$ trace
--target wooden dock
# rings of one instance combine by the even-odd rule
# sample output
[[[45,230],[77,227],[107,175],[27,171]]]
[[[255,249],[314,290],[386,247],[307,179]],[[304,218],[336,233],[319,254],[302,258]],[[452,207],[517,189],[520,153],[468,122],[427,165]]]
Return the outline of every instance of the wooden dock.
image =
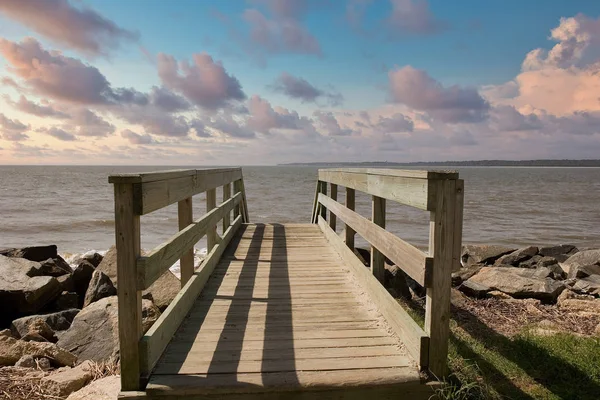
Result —
[[[118,259],[122,389],[120,399],[356,399],[371,396],[394,399],[429,399],[439,384],[432,376],[443,377],[447,352],[450,273],[459,256],[462,215],[462,183],[455,173],[387,170],[320,170],[311,224],[250,224],[241,169],[218,169],[110,176],[115,188],[116,231]],[[424,253],[385,230],[385,198],[429,210],[432,215],[430,253]],[[417,325],[380,283],[386,256],[428,290],[426,327]],[[182,288],[178,296],[148,332],[141,332],[141,290],[148,287],[176,260],[181,258]],[[143,257],[139,248],[139,216],[178,201],[181,231]],[[354,189],[375,192],[371,221],[354,212]],[[354,235],[359,234],[373,245],[370,270],[353,254]],[[208,238],[209,255],[195,273],[190,249],[205,234]],[[191,195],[206,191],[207,214],[194,222],[191,213]],[[368,186],[371,178],[391,177],[397,187]],[[336,203],[338,182],[346,184],[346,205]],[[215,188],[223,186],[223,202],[217,206]],[[346,224],[342,236],[335,232],[338,219]],[[224,226],[219,236],[216,227],[222,221]]]

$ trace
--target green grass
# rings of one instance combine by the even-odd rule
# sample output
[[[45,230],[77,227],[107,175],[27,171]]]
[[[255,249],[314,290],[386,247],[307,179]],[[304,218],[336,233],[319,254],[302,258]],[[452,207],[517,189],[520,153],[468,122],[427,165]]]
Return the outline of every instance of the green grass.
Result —
[[[449,360],[450,374],[447,380],[448,385],[438,394],[440,398],[451,400],[489,399],[555,399],[600,400],[600,337],[584,337],[563,333],[546,336],[535,336],[527,327],[523,327],[520,333],[510,338],[494,331],[474,317],[466,321],[462,317],[459,324],[456,318],[451,320],[451,337],[449,347]],[[422,324],[422,313],[412,310],[411,315]]]

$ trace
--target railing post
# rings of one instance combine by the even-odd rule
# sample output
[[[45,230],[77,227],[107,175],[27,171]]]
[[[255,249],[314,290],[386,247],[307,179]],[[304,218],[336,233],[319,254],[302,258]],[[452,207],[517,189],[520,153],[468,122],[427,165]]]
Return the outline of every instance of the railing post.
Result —
[[[179,230],[182,230],[193,223],[193,217],[192,196],[178,202],[178,220]],[[194,270],[194,250],[193,247],[183,255],[180,260],[180,265],[181,287],[185,286],[188,280],[193,276]]]
[[[234,195],[242,192],[241,184],[241,180],[238,180],[234,181],[233,186]],[[234,219],[238,217],[240,215],[241,207],[241,202],[239,203],[234,208],[234,214],[233,212]]]
[[[380,227],[385,228],[386,210],[386,199],[376,196],[372,196],[372,222]],[[371,246],[371,269],[374,276],[383,284],[385,275],[385,256],[373,246]]]
[[[355,235],[355,231],[349,226],[345,223],[345,242],[348,247],[354,252],[355,241],[354,243]],[[345,206],[349,209],[353,211],[355,210],[355,189],[349,188],[347,186],[346,191],[345,202]]]
[[[327,214],[326,216],[327,211],[325,207],[321,204],[319,204],[320,209],[319,213],[324,220],[328,219],[327,218]],[[322,181],[320,181],[320,193],[327,195],[327,183]]]
[[[433,268],[430,287],[427,288],[426,299],[425,331],[430,336],[429,355],[429,371],[441,380],[446,374],[446,368],[448,349],[450,308],[451,275],[455,250],[454,244],[456,208],[456,180],[439,180],[430,185],[435,191],[435,206],[430,215],[430,229],[429,248],[430,256],[433,256]]]
[[[329,212],[329,225],[331,229],[335,232],[336,230],[336,215],[330,211]],[[330,183],[330,192],[331,192],[330,196],[333,200],[337,201],[337,191],[338,187],[336,184]]]
[[[241,209],[242,217],[242,221],[245,223],[249,223],[249,214],[247,201],[245,187],[243,177],[240,180],[240,186],[242,194]]]
[[[217,237],[216,224],[212,226],[207,230],[207,253],[209,253],[217,243]],[[216,189],[211,189],[206,191],[206,209],[207,213],[216,208]]]
[[[231,185],[232,184],[228,183],[223,186],[223,203],[231,198]],[[222,231],[224,234],[229,227],[231,222],[230,217],[230,212],[228,212],[223,218],[223,227]]]
[[[137,272],[136,263],[140,253],[140,216],[134,212],[134,185],[129,183],[114,183],[115,211],[115,233],[117,257],[118,305],[118,322],[120,349],[121,377],[121,391],[134,391],[140,389],[140,368],[139,341],[142,335],[142,301],[141,292],[137,288]]]

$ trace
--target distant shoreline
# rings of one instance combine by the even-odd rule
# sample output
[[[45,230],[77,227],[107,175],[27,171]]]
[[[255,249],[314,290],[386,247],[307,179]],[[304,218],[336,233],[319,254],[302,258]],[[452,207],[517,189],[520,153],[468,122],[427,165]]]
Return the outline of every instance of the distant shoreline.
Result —
[[[427,166],[472,166],[513,167],[600,167],[600,159],[596,159],[590,160],[586,159],[582,160],[544,160],[520,160],[516,161],[510,160],[484,160],[462,161],[424,162],[409,162],[405,163],[387,162],[328,162],[286,163],[276,164],[279,166],[312,166],[345,167],[355,167],[368,166],[389,167],[406,166],[410,167]]]

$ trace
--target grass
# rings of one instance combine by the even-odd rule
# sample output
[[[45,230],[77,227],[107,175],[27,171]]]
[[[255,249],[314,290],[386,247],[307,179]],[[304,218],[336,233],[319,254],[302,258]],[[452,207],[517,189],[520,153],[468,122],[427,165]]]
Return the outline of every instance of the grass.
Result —
[[[536,334],[531,325],[525,324],[510,327],[509,333],[501,331],[508,329],[498,316],[498,323],[503,329],[498,329],[491,322],[490,309],[483,310],[484,316],[473,310],[473,303],[466,306],[453,306],[451,325],[451,336],[449,346],[449,361],[450,373],[447,379],[448,385],[437,394],[441,399],[456,400],[487,399],[573,399],[581,400],[590,399],[600,399],[600,338],[578,334],[562,333],[541,336]],[[415,320],[422,324],[423,320],[422,308],[410,304],[408,309]]]

